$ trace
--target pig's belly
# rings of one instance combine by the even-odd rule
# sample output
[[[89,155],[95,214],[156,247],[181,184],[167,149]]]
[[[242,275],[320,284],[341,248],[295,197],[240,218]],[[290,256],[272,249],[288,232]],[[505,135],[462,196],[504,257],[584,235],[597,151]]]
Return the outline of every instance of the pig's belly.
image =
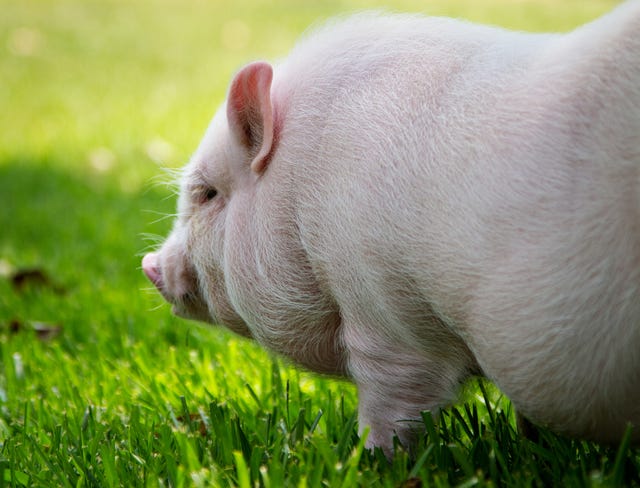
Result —
[[[604,353],[598,350],[606,346],[601,342],[585,342],[577,346],[558,339],[546,344],[539,338],[523,336],[519,342],[516,338],[497,344],[471,347],[483,372],[511,399],[517,411],[536,424],[548,427],[553,431],[571,436],[614,444],[620,441],[629,423],[640,427],[640,367],[637,359],[640,346],[631,342],[618,342],[610,353]],[[640,429],[636,428],[631,435],[635,441],[640,441]]]

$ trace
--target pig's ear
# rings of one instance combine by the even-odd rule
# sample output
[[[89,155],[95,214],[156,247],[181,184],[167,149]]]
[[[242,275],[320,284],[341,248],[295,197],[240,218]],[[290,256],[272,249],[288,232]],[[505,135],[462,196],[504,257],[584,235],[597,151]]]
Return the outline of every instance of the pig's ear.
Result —
[[[236,75],[231,84],[227,104],[227,116],[230,127],[238,141],[247,148],[254,157],[251,163],[251,169],[260,174],[266,167],[272,148],[274,136],[274,128],[273,111],[270,93],[273,71],[272,66],[264,62],[256,62],[246,66]]]

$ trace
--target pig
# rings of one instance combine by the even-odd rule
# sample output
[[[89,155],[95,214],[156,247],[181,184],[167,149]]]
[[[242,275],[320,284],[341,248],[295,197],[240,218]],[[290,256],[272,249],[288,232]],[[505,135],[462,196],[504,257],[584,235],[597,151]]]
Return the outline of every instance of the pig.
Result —
[[[359,429],[368,428],[367,447],[379,446],[391,455],[395,437],[409,446],[420,428],[421,411],[437,412],[454,402],[462,384],[470,377],[483,376],[495,383],[527,420],[565,436],[617,444],[630,424],[632,441],[640,439],[640,223],[640,2],[631,0],[601,18],[565,34],[528,34],[444,18],[369,12],[334,20],[308,34],[275,66],[262,60],[244,66],[233,78],[226,98],[181,177],[176,224],[162,248],[143,257],[142,269],[179,316],[224,326],[311,371],[350,378],[358,388]]]

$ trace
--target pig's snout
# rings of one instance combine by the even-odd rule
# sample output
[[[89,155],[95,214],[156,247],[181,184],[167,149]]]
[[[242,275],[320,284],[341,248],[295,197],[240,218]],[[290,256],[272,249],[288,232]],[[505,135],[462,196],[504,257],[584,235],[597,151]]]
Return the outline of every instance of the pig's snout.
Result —
[[[142,262],[142,267],[143,271],[147,277],[159,290],[163,290],[163,281],[158,262],[158,253],[148,253],[143,257]]]
[[[198,288],[195,272],[187,261],[185,255],[171,247],[159,252],[146,254],[142,260],[142,268],[144,273],[167,301],[173,305],[172,310],[175,314],[185,318],[207,321],[211,320],[209,315],[207,306],[202,298]]]

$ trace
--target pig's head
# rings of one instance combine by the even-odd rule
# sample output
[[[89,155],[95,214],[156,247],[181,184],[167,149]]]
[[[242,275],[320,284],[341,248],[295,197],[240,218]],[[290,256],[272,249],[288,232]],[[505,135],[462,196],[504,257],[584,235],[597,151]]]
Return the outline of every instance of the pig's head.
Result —
[[[171,234],[158,252],[145,255],[142,264],[144,272],[173,307],[174,313],[183,317],[226,326],[238,334],[254,338],[266,346],[313,370],[337,374],[343,373],[343,356],[339,338],[339,314],[332,300],[321,291],[298,235],[291,191],[293,184],[286,169],[281,168],[273,161],[279,140],[282,107],[274,106],[271,94],[273,71],[269,64],[260,62],[248,65],[239,72],[232,82],[226,103],[215,116],[200,146],[183,173],[178,204],[178,216]]]

